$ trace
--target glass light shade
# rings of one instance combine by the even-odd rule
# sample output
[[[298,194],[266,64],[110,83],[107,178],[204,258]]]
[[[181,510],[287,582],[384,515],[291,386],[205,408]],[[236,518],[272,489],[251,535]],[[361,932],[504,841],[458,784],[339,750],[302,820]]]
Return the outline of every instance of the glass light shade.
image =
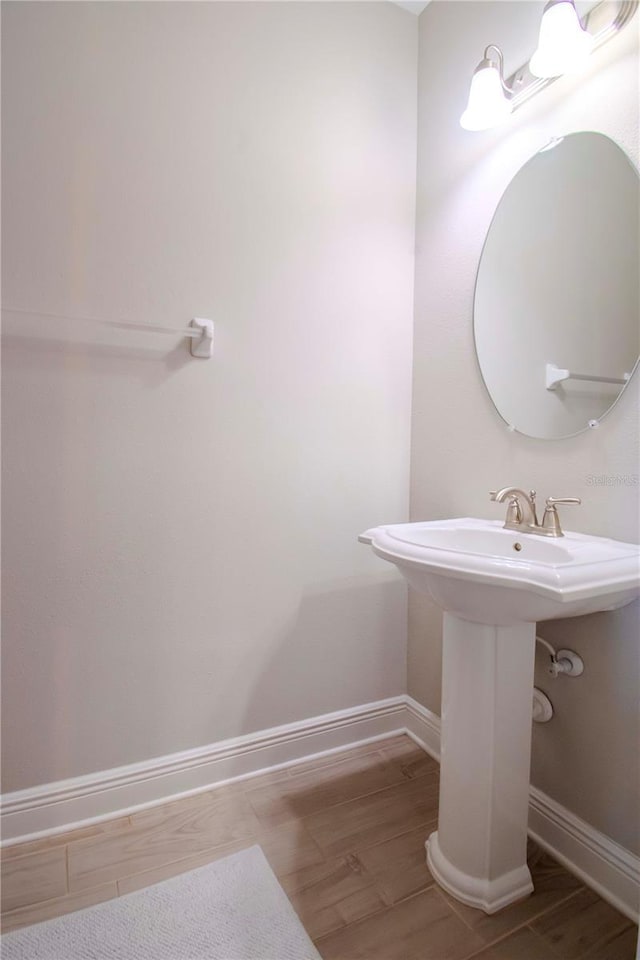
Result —
[[[504,92],[498,67],[492,62],[484,61],[484,65],[477,69],[472,78],[467,108],[460,119],[461,126],[466,130],[475,131],[488,129],[502,122],[510,115],[512,107]]]
[[[551,78],[578,71],[583,67],[594,46],[594,38],[582,28],[574,5],[573,0],[563,0],[549,4],[545,9],[541,23],[538,47],[530,61],[529,68],[533,75],[540,78]]]

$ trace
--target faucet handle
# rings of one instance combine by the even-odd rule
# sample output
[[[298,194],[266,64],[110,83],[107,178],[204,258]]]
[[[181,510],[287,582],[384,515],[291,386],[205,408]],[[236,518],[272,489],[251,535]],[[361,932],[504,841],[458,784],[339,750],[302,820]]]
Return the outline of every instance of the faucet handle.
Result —
[[[580,505],[582,502],[580,498],[560,498],[548,497],[546,500],[546,507],[552,507],[556,504],[576,504]]]
[[[546,506],[541,527],[541,531],[547,536],[558,537],[564,536],[561,528],[559,516],[556,508],[556,504],[581,504],[581,498],[560,498],[548,497],[546,500]]]

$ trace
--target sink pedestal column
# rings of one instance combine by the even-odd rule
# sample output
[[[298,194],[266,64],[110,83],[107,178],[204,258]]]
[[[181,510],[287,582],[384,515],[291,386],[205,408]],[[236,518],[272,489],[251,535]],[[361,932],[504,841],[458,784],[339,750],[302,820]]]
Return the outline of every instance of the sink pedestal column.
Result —
[[[427,860],[432,875],[447,892],[464,903],[492,914],[534,890],[526,860],[530,767],[533,681],[536,626],[533,622],[501,627],[469,622],[445,612],[444,617],[440,803],[438,829],[427,841]]]

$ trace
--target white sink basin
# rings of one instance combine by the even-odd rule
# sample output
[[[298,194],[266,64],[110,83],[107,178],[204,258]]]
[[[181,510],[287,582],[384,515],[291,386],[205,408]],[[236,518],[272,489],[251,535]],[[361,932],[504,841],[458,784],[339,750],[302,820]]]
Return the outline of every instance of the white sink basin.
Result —
[[[563,538],[553,539],[504,529],[501,522],[461,517],[457,519],[380,526],[364,532],[359,539],[371,545],[377,555],[395,564],[414,588],[429,593],[442,608],[463,618],[484,624],[501,625],[568,617],[613,609],[626,604],[638,596],[640,588],[640,556],[636,545],[567,531]]]
[[[557,539],[503,529],[501,522],[464,518],[449,520],[378,526],[359,536],[380,557],[395,564],[415,590],[428,594],[444,609],[440,797],[438,829],[427,841],[427,859],[432,875],[441,886],[460,901],[491,914],[530,893],[533,887],[526,860],[532,701],[536,621],[573,616],[614,609],[628,603],[640,595],[640,552],[636,545],[569,532]]]

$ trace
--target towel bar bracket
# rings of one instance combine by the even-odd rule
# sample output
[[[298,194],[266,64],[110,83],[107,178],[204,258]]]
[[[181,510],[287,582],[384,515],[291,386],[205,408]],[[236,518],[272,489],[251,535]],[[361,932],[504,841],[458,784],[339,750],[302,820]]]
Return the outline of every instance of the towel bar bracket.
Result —
[[[213,341],[214,325],[213,321],[203,318],[193,318],[190,325],[195,329],[193,334],[188,334],[191,338],[190,348],[192,357],[207,359],[213,357]]]
[[[552,363],[547,363],[545,370],[545,381],[546,389],[550,391],[556,390],[559,384],[566,380],[572,379],[584,381],[623,385],[627,383],[630,378],[630,374],[625,372],[621,378],[586,374],[575,372],[568,369],[560,368],[556,365]]]

